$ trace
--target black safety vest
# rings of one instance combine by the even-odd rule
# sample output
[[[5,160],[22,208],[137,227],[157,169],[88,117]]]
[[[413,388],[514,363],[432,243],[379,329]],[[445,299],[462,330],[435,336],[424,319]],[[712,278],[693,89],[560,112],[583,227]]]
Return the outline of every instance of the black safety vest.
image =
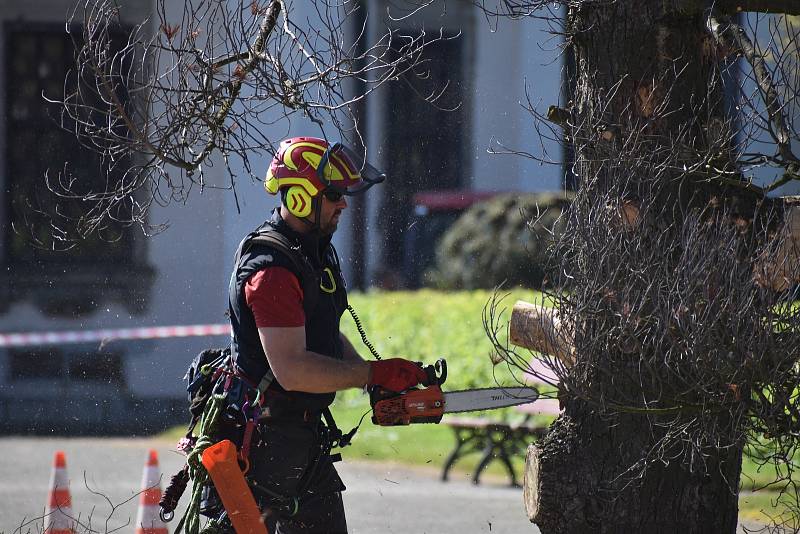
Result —
[[[280,216],[276,208],[271,219],[245,237],[238,247],[229,287],[229,308],[232,331],[231,353],[238,370],[254,385],[272,376],[259,336],[252,311],[246,304],[244,286],[251,275],[268,267],[284,267],[296,275],[302,288],[307,350],[337,359],[343,359],[343,349],[339,331],[340,318],[347,305],[346,289],[336,252],[328,237],[319,239],[293,231]],[[267,390],[279,402],[288,400],[293,408],[319,410],[329,405],[334,399],[335,393],[318,394],[285,391],[274,379]]]

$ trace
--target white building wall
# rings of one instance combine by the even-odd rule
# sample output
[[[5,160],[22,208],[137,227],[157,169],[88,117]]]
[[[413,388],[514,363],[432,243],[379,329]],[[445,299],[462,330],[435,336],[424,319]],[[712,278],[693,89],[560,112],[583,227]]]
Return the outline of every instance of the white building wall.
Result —
[[[558,47],[561,40],[546,34],[549,27],[546,21],[530,18],[519,20],[488,20],[481,18],[473,31],[476,42],[475,95],[473,100],[474,136],[472,141],[474,153],[472,184],[474,189],[484,191],[554,191],[562,188],[561,150],[557,143],[541,138],[535,127],[534,117],[522,106],[528,106],[528,95],[538,112],[545,114],[549,105],[557,105],[561,82],[562,63]],[[488,151],[526,151],[536,158],[554,162],[543,164],[533,159],[513,154],[492,154]]]
[[[774,68],[774,55],[771,51],[782,50],[786,43],[793,42],[786,31],[785,16],[781,15],[758,13],[744,13],[740,25],[749,33],[756,29],[756,35],[751,37],[758,48],[765,56],[768,69]],[[767,128],[765,120],[754,121],[748,118],[743,121],[743,128],[753,130],[755,140],[744,149],[745,153],[760,153],[770,156],[777,153],[777,145],[765,129],[753,128],[754,124],[761,128]],[[763,96],[757,86],[750,66],[743,58],[738,63],[743,73],[740,79],[743,89],[743,94],[750,96],[760,117],[767,117]],[[744,175],[748,178],[752,178],[754,184],[760,187],[767,187],[779,179],[783,173],[783,168],[762,166],[751,169],[744,169]],[[784,102],[783,113],[789,127],[800,128],[797,115],[797,102]],[[791,181],[773,191],[769,196],[781,196],[800,195],[800,181]],[[792,138],[791,145],[794,155],[800,157],[800,139]],[[776,88],[782,97],[800,89],[800,87]],[[797,77],[790,74],[786,77],[798,84]],[[783,56],[787,61],[791,60],[791,54],[785,54],[783,49]],[[789,71],[792,66],[787,64],[783,67]],[[780,33],[776,33],[775,24],[780,28]],[[794,23],[794,27],[800,31],[800,25]],[[799,67],[796,58],[794,68]],[[793,48],[796,55],[798,48]]]
[[[226,323],[227,296],[225,280],[228,261],[225,254],[224,227],[226,191],[208,189],[202,194],[193,194],[186,205],[177,205],[154,210],[151,215],[152,222],[169,221],[169,227],[163,232],[148,239],[148,251],[151,263],[158,271],[152,291],[151,304],[146,315],[135,319],[136,326],[148,326]],[[149,350],[126,355],[126,375],[129,388],[141,397],[158,396],[174,396],[183,393],[181,380],[192,357],[205,348],[227,344],[227,337],[219,336],[215,338],[192,337],[151,340]]]

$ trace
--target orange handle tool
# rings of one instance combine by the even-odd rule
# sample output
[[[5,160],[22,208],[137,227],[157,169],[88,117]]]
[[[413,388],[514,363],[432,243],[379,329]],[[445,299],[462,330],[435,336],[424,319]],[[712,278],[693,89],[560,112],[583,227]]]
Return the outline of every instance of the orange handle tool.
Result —
[[[205,449],[202,454],[202,462],[211,478],[237,534],[268,534],[267,528],[262,520],[260,511],[250,490],[238,463],[236,446],[229,440],[223,440]]]

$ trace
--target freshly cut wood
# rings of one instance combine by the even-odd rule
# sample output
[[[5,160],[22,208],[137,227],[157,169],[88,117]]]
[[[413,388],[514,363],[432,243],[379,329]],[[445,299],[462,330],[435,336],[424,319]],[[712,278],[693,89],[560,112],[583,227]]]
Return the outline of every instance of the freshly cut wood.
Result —
[[[624,201],[620,208],[620,216],[626,230],[632,229],[639,223],[639,207],[637,203],[630,201]]]
[[[535,522],[539,509],[540,486],[539,481],[539,449],[536,443],[530,443],[527,448],[523,487],[523,498],[527,515],[531,522]]]
[[[759,284],[777,291],[786,291],[796,284],[800,283],[800,197],[784,197],[785,209],[782,225],[776,237],[778,241],[776,251],[759,259],[754,267],[754,277]]]
[[[574,361],[574,347],[572,330],[555,309],[542,306],[518,300],[513,307],[510,323],[509,338],[512,344],[559,358],[564,365],[571,366]]]

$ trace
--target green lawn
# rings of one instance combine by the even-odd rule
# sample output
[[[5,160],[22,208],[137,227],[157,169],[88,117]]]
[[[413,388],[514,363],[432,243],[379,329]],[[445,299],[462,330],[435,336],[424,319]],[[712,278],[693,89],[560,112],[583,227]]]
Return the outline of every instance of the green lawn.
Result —
[[[432,424],[420,424],[392,427],[380,427],[372,424],[369,412],[364,419],[351,445],[341,450],[343,457],[349,459],[398,462],[407,464],[440,466],[454,443],[451,433],[445,426]],[[368,400],[366,396],[361,399],[351,399],[335,403],[332,409],[337,423],[345,433],[357,424],[362,415],[370,408]]]
[[[504,365],[493,366],[490,357],[492,346],[483,329],[482,310],[492,296],[490,291],[441,292],[429,290],[410,292],[373,292],[350,295],[350,301],[359,316],[368,337],[383,358],[400,357],[431,364],[441,357],[446,359],[449,372],[446,386],[450,389],[493,386],[496,379],[507,383],[513,379]],[[516,300],[541,302],[541,294],[532,291],[516,290],[507,294],[502,303],[508,317]],[[354,323],[346,311],[342,319],[342,330],[365,358],[371,359],[369,352],[362,344]]]
[[[440,472],[446,458],[455,445],[455,436],[446,424],[417,424],[405,426],[381,427],[374,425],[367,413],[351,445],[340,450],[344,459],[390,462],[432,467]],[[338,399],[331,408],[339,427],[345,432],[354,427],[369,408],[368,398],[365,396]],[[466,456],[455,465],[454,472],[467,477],[471,476],[480,458],[478,452]],[[481,478],[504,484],[509,482],[506,472],[499,461],[491,463]],[[515,458],[516,470],[520,483],[524,465],[524,458]]]
[[[483,328],[482,315],[484,307],[494,294],[490,291],[448,292],[421,290],[412,292],[374,292],[350,295],[350,300],[360,319],[368,337],[382,357],[402,357],[426,363],[445,357],[448,365],[448,377],[443,389],[453,390],[518,383],[506,365],[493,365],[490,358],[492,346]],[[445,459],[455,444],[453,433],[446,425],[420,424],[403,427],[375,427],[367,414],[352,445],[342,451],[344,458],[399,462],[420,465],[429,465],[441,469]],[[360,392],[350,391],[338,395],[332,410],[343,431],[349,430],[369,408],[369,398]],[[506,319],[517,299],[538,303],[543,299],[540,293],[528,290],[514,290],[500,293]],[[359,333],[346,312],[342,320],[342,330],[366,359],[371,359],[369,352],[361,343]],[[480,459],[478,453],[465,456],[453,469],[464,476],[470,475]],[[505,470],[499,462],[493,462],[484,473],[486,478],[507,482]],[[493,411],[490,416],[504,419],[521,418],[510,409]],[[516,459],[517,474],[521,478],[524,459]]]
[[[753,493],[743,491],[739,498],[739,518],[766,524],[775,521],[778,525],[788,520],[787,526],[795,523],[797,518],[791,519],[791,507],[787,505],[787,500],[788,496],[781,496],[780,492],[772,491],[765,491]],[[795,530],[787,530],[787,532],[792,532]]]

